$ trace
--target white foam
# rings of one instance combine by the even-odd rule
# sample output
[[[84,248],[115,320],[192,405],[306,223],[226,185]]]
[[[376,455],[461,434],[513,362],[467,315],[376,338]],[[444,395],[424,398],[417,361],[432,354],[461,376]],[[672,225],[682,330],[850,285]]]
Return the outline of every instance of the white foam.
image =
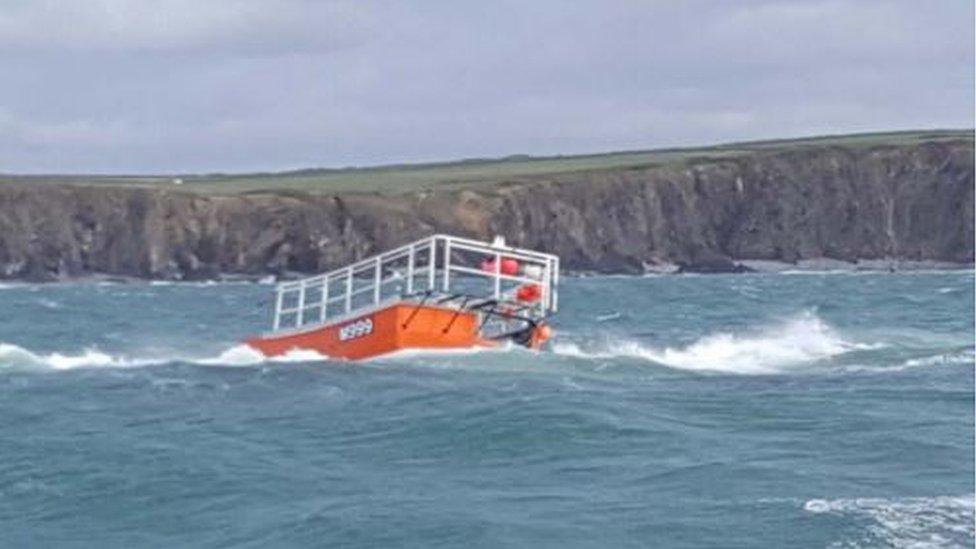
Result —
[[[966,364],[973,363],[976,359],[976,355],[973,350],[951,353],[944,353],[920,358],[910,359],[904,362],[903,367],[919,367],[958,364]]]
[[[266,359],[267,361],[281,363],[306,362],[311,362],[335,360],[327,356],[313,350],[301,349],[293,349],[282,355]]]
[[[615,312],[599,315],[595,318],[597,322],[603,322],[617,320],[621,318],[622,314],[616,311]]]
[[[218,356],[199,359],[192,361],[198,364],[205,365],[246,366],[259,364],[265,362],[266,358],[262,353],[247,345],[241,344],[229,348],[220,353]]]
[[[244,344],[239,344],[225,350],[217,356],[199,359],[189,359],[188,361],[198,364],[205,365],[234,366],[248,366],[261,364],[269,362],[280,363],[309,362],[330,360],[330,358],[313,350],[295,349],[289,351],[282,355],[269,358],[256,349]]]
[[[402,349],[370,359],[379,361],[386,360],[413,360],[426,358],[447,357],[445,358],[476,355],[487,353],[507,352],[525,349],[510,342],[505,342],[495,346],[480,346],[464,348],[458,348]]]
[[[806,313],[776,325],[769,326],[743,334],[722,332],[706,336],[685,347],[652,348],[636,342],[627,340],[610,342],[602,348],[593,350],[585,349],[575,342],[556,342],[553,347],[556,353],[574,357],[602,359],[623,357],[641,359],[679,369],[746,374],[776,373],[797,365],[827,359],[852,350],[870,347],[846,341],[833,329],[812,313]]]
[[[920,368],[927,368],[952,365],[973,364],[976,359],[976,354],[972,349],[955,352],[940,353],[933,355],[909,359],[898,364],[868,365],[849,365],[844,368],[845,371],[854,372],[898,372],[911,369]]]
[[[551,348],[554,353],[565,356],[577,358],[590,359],[600,359],[613,358],[618,355],[610,352],[597,349],[592,349],[584,350],[578,342],[564,340],[557,336],[557,339],[553,341]]]
[[[146,357],[132,357],[121,355],[113,355],[90,347],[77,353],[37,353],[16,345],[0,342],[0,369],[55,370],[70,370],[80,368],[119,368],[160,365],[177,362],[182,362],[210,366],[252,366],[270,362],[277,363],[307,362],[329,360],[329,358],[314,351],[297,349],[276,357],[268,358],[258,351],[244,344],[236,345],[223,351],[216,356],[204,357],[195,357],[183,355],[179,353],[164,353],[160,356]]]
[[[931,548],[958,547],[960,543],[971,544],[974,534],[974,496],[937,496],[893,499],[875,498],[838,499],[813,499],[805,502],[804,510],[813,514],[827,514],[846,515],[870,520],[861,539],[838,542],[837,546],[886,546],[900,548]]]
[[[134,359],[121,356],[113,356],[95,349],[85,349],[79,353],[73,354],[52,353],[48,354],[35,353],[19,346],[0,342],[0,367],[38,369],[67,370],[84,367],[120,367],[143,366],[165,363],[165,360],[142,359]]]

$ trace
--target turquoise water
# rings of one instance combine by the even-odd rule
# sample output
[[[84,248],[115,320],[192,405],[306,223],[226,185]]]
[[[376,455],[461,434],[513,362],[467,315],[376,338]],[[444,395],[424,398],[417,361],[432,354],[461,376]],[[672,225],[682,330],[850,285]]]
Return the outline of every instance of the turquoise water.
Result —
[[[408,354],[355,365],[293,356],[282,362],[263,362],[234,343],[264,327],[269,286],[242,284],[0,285],[0,546],[159,547],[275,546],[410,547],[957,547],[973,545],[973,351],[973,272],[899,274],[825,274],[570,278],[565,281],[553,348],[545,353],[514,350],[471,353]]]

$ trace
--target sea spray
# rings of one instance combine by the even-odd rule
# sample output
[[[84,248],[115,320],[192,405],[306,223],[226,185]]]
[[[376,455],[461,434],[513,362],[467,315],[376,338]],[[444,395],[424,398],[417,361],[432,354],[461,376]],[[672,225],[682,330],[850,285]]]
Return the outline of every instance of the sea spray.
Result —
[[[239,344],[231,347],[221,352],[215,357],[202,358],[192,361],[197,364],[206,365],[241,366],[245,366],[261,364],[266,360],[263,354],[249,346],[243,344]]]
[[[0,342],[0,369],[38,369],[67,370],[85,367],[119,367],[142,366],[165,363],[167,360],[151,359],[135,359],[119,356],[114,356],[92,348],[85,349],[77,353],[36,353],[22,347],[12,344]]]
[[[87,348],[75,353],[37,353],[16,345],[0,342],[0,369],[69,370],[81,368],[122,368],[161,365],[175,363],[185,363],[209,366],[250,366],[268,363],[320,362],[333,359],[310,350],[294,350],[277,357],[268,358],[255,349],[243,344],[232,346],[214,356],[195,357],[175,352],[167,353],[158,351],[152,357],[135,357],[111,354],[92,348]]]
[[[266,288],[254,285],[52,285],[0,292],[0,448],[0,546],[60,546],[67,542],[95,547],[230,545],[275,546],[455,546],[465,540],[479,546],[950,547],[972,546],[973,411],[972,274],[784,275],[564,279],[560,313],[553,319],[555,351],[493,350],[467,354],[415,353],[356,363],[292,356],[296,365],[266,361],[239,343],[267,327]],[[722,361],[748,373],[750,355],[774,375],[702,374],[701,366]],[[732,289],[745,283],[762,290],[760,300]],[[55,312],[42,306],[40,296],[65,304]],[[924,297],[909,308],[900,296],[907,292]],[[595,316],[615,310],[622,318],[600,323]],[[878,373],[851,372],[851,366],[878,368]],[[801,353],[774,352],[778,345],[796,347]],[[946,286],[958,290],[949,296],[935,291]]]
[[[941,548],[958,547],[972,544],[974,533],[974,495],[961,496],[912,497],[906,498],[864,498],[812,499],[804,503],[804,510],[814,515],[835,515],[866,519],[871,522],[858,543],[849,543],[850,546],[880,546],[902,548]]]
[[[742,333],[722,332],[707,335],[684,347],[653,348],[636,341],[624,339],[605,342],[602,348],[587,349],[574,341],[555,342],[553,351],[569,356],[600,359],[621,358],[640,359],[679,369],[744,374],[767,374],[785,371],[792,367],[830,358],[862,347],[844,339],[832,328],[812,312],[807,312],[774,324],[768,324]]]

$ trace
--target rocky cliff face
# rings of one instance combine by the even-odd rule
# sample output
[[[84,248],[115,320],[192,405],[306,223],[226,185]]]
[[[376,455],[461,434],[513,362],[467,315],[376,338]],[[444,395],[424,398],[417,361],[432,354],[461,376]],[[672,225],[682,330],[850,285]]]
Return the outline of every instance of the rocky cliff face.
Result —
[[[438,190],[395,195],[367,194],[322,195],[272,192],[237,195],[207,195],[159,189],[16,183],[0,184],[0,278],[55,279],[96,273],[155,278],[209,278],[222,274],[315,273],[434,232],[444,232],[485,239],[501,233],[512,243],[561,254],[566,269],[633,273],[655,265],[677,265],[687,270],[724,271],[736,269],[736,259],[795,261],[810,258],[831,258],[849,261],[890,258],[972,263],[974,254],[973,217],[974,171],[971,139],[883,147],[812,147],[690,162],[681,165],[639,167],[525,179],[452,190]]]

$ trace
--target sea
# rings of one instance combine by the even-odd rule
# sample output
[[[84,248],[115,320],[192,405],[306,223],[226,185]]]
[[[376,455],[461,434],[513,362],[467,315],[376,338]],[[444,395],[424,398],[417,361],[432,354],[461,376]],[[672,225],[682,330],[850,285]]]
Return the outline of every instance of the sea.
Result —
[[[305,351],[268,362],[239,343],[268,327],[271,285],[255,283],[122,283],[0,284],[0,547],[522,547],[919,548],[973,547],[974,539],[974,276],[972,270],[915,272],[791,272],[771,274],[564,277],[550,348],[537,352],[513,348],[472,352],[410,352],[364,362],[332,361]]]

